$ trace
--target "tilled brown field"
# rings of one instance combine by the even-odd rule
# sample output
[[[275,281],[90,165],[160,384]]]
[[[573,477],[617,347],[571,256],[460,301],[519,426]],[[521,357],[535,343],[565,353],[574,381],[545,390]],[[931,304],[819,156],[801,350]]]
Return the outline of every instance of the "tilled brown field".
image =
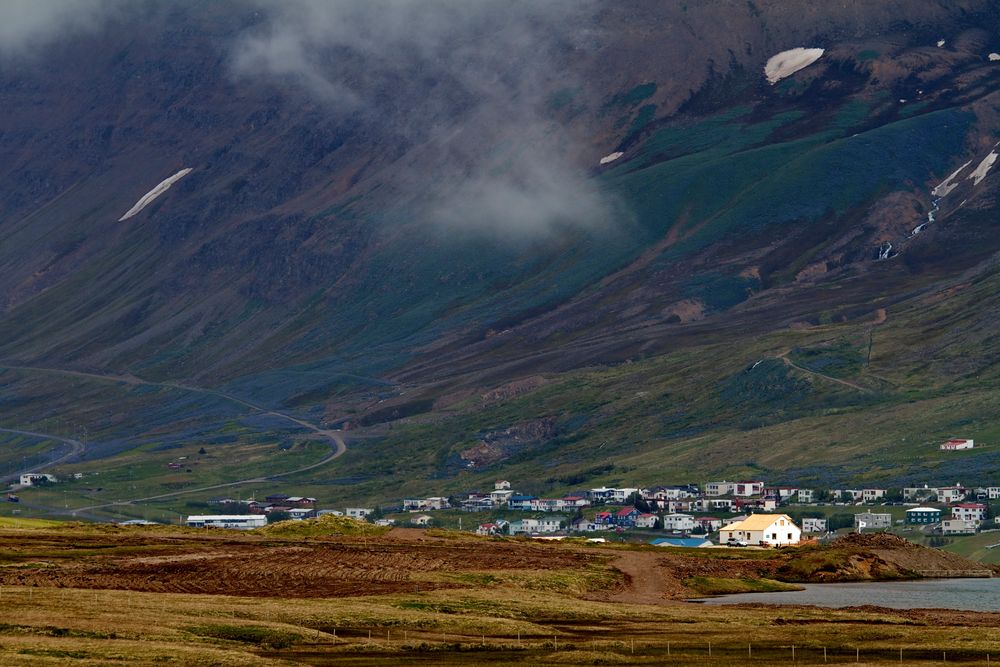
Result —
[[[323,597],[410,592],[459,587],[464,584],[427,577],[436,573],[568,569],[606,561],[608,557],[550,546],[512,541],[496,543],[485,540],[401,540],[388,536],[380,538],[339,538],[289,541],[253,536],[171,535],[115,533],[82,535],[43,531],[21,532],[0,533],[0,585],[63,587],[250,596]]]

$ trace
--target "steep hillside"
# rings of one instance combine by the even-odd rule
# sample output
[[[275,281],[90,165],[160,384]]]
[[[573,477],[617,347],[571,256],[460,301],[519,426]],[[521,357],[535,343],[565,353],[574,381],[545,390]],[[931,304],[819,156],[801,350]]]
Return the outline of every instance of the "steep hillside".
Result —
[[[367,4],[302,1],[280,5],[239,2],[145,6],[97,1],[74,8],[44,1],[34,13],[7,17],[20,30],[0,34],[1,164],[0,171],[0,393],[4,428],[65,436],[87,431],[89,465],[157,493],[226,482],[222,467],[204,480],[159,479],[151,466],[132,470],[150,452],[193,444],[304,449],[293,463],[263,454],[244,470],[289,471],[323,459],[322,432],[329,424],[371,438],[335,463],[312,468],[297,479],[361,497],[384,491],[387,477],[415,491],[441,482],[459,488],[503,469],[549,487],[641,471],[644,477],[761,470],[824,478],[849,460],[843,474],[903,478],[927,462],[911,443],[951,435],[958,423],[987,437],[998,429],[980,408],[996,399],[996,149],[1000,131],[1000,4],[991,0],[909,0],[802,7],[785,2],[651,3],[570,2],[456,5],[438,0],[380,11]],[[29,437],[22,459],[44,462]]]

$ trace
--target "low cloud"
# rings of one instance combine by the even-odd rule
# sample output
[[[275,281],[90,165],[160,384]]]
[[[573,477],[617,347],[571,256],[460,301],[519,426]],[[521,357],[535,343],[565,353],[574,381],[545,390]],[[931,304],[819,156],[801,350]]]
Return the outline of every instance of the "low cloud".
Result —
[[[401,0],[378,2],[367,0],[298,0],[259,5],[265,19],[236,42],[233,63],[238,79],[294,88],[327,106],[330,113],[377,128],[380,137],[396,137],[421,158],[405,177],[402,194],[421,200],[414,214],[447,227],[524,237],[545,234],[566,227],[592,227],[610,222],[615,204],[602,195],[573,160],[581,152],[579,139],[551,119],[546,100],[553,90],[574,88],[563,67],[575,49],[593,39],[593,3],[579,0],[548,0],[541,2],[458,0]]]
[[[0,5],[0,56],[32,55],[37,51],[68,35],[97,29],[121,6],[118,0],[1,0]]]

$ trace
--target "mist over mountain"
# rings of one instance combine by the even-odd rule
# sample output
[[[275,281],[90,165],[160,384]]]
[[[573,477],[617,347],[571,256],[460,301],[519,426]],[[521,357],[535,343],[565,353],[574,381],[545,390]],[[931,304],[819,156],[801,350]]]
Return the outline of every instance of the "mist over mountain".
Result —
[[[196,406],[63,386],[66,377],[27,369],[46,369],[213,390],[375,438],[367,453],[350,450],[331,476],[362,495],[376,479],[463,484],[505,468],[550,479],[596,479],[611,472],[580,473],[629,456],[678,455],[684,470],[804,470],[812,465],[797,452],[778,462],[764,455],[765,428],[798,428],[820,416],[873,424],[906,401],[996,398],[997,177],[993,165],[1000,136],[1000,4],[992,0],[797,3],[775,0],[691,2],[290,1],[156,2],[13,0],[0,7],[0,310],[0,401],[13,421],[33,427],[67,410],[118,455],[134,445],[213,438],[232,417]],[[930,439],[966,428],[994,434],[996,424],[941,417],[918,428]],[[372,461],[416,439],[413,468],[378,468]],[[813,445],[803,446],[830,467],[851,455]],[[913,444],[888,438],[877,456],[894,461]],[[758,382],[742,371],[763,358],[769,377]],[[255,420],[246,433],[279,438]]]

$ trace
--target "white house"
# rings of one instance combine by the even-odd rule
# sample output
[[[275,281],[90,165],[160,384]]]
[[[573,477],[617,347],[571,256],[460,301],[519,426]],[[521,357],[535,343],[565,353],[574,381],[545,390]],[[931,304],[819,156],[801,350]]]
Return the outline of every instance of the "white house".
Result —
[[[971,521],[978,525],[987,519],[987,509],[985,504],[979,503],[962,503],[953,506],[951,509],[952,517],[954,519]]]
[[[362,520],[374,512],[374,509],[370,508],[353,508],[349,507],[344,510],[347,517]]]
[[[720,529],[723,524],[723,520],[715,517],[698,517],[694,520],[696,525],[700,525],[706,532],[713,532]]]
[[[605,530],[609,530],[613,527],[607,523],[600,523],[589,520],[585,518],[581,518],[570,523],[570,530],[577,532],[592,532]]]
[[[764,484],[762,481],[746,481],[744,482],[738,482],[734,485],[733,492],[734,495],[740,497],[749,497],[763,494]]]
[[[748,517],[742,521],[725,526],[720,532],[720,538],[721,542],[736,541],[744,541],[750,544],[766,544],[774,546],[796,544],[800,541],[801,531],[791,518],[783,514],[756,514]]]
[[[425,514],[421,514],[414,517],[410,519],[410,523],[417,526],[429,526],[433,519],[430,515]]]
[[[797,493],[797,501],[800,503],[810,503],[814,502],[815,495],[814,490],[810,489],[799,489]]]
[[[510,533],[513,535],[522,534],[549,533],[558,532],[561,528],[562,517],[546,517],[539,519],[522,519],[514,521],[510,523]]]
[[[936,489],[938,500],[938,502],[949,504],[959,502],[964,499],[967,492],[966,489],[959,484],[954,485],[956,486],[948,487],[940,487]]]
[[[20,485],[25,486],[32,486],[42,480],[44,480],[49,483],[53,483],[57,482],[57,478],[51,474],[41,473],[29,473],[20,475]]]
[[[494,484],[494,490],[498,491],[502,491],[506,490],[507,491],[511,490],[511,483],[506,480],[497,480]]]
[[[666,502],[665,508],[669,514],[670,513],[686,512],[692,509],[692,505],[699,502],[698,500],[693,501],[689,500],[671,500]]]
[[[658,518],[657,515],[650,513],[645,513],[635,518],[635,528],[645,528],[647,529],[654,528]]]
[[[509,489],[496,489],[489,494],[490,499],[495,506],[501,506],[506,505],[511,496],[515,493]]]
[[[246,530],[263,527],[267,524],[267,517],[263,515],[193,515],[187,517],[186,522],[189,527],[213,527],[231,529],[239,529]]]
[[[992,487],[987,487],[987,495],[990,500],[1000,499],[1000,487],[994,487],[990,486]]]
[[[705,486],[705,496],[723,496],[732,494],[735,487],[735,483],[724,481],[719,482],[708,482]]]
[[[970,439],[949,439],[940,445],[940,449],[946,451],[953,451],[970,449],[974,449],[974,440]]]
[[[888,513],[873,513],[867,512],[865,513],[858,513],[854,515],[854,528],[859,531],[866,530],[880,530],[892,527],[892,515]]]
[[[669,514],[663,517],[663,526],[664,530],[676,532],[688,532],[693,530],[697,524],[696,523],[693,516],[688,514]]]
[[[977,527],[977,523],[971,520],[957,519],[946,519],[941,522],[941,526],[942,534],[975,534]]]
[[[766,487],[763,492],[766,497],[774,498],[779,502],[785,502],[796,496],[799,490],[795,487],[778,486],[776,487]]]
[[[695,501],[688,508],[701,511],[733,511],[736,506],[734,499],[722,498],[703,498]]]
[[[886,489],[862,489],[862,500],[867,503],[871,503],[884,498],[886,494]]]
[[[845,501],[854,502],[860,502],[863,498],[863,490],[859,489],[832,489],[831,494],[834,501],[841,502]]]
[[[932,495],[936,495],[936,489],[930,488],[926,484],[922,487],[905,487],[903,490],[903,495],[905,500],[917,500],[922,498],[926,498]]]
[[[450,505],[447,497],[429,497],[427,498],[414,498],[404,499],[403,504],[404,511],[416,512],[421,511],[448,509]]]
[[[479,525],[476,531],[477,534],[483,536],[488,536],[499,535],[503,533],[504,529],[508,524],[505,520],[499,520],[498,521],[485,523]]]
[[[806,533],[823,533],[827,532],[828,520],[824,518],[802,518],[802,531]]]

